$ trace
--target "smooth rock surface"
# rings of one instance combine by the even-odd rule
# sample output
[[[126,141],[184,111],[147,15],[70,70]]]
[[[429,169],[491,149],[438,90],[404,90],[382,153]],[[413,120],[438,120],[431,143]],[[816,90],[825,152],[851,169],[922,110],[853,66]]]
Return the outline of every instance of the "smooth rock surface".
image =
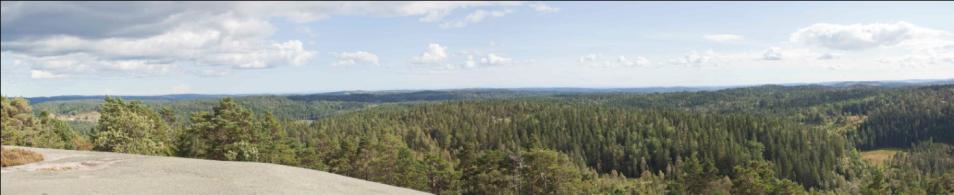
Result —
[[[23,147],[3,146],[7,147],[28,149],[43,154],[45,161],[23,165],[2,168],[1,194],[427,194],[427,193],[310,169],[264,163],[216,161],[173,157],[162,157],[103,152],[79,151]]]

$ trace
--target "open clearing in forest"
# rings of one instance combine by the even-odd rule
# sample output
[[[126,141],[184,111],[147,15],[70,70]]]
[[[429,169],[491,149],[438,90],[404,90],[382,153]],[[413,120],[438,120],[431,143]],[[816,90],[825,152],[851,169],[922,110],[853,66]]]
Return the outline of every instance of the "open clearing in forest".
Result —
[[[901,150],[894,148],[886,148],[884,149],[880,149],[861,152],[861,158],[879,166],[883,166],[889,160]]]

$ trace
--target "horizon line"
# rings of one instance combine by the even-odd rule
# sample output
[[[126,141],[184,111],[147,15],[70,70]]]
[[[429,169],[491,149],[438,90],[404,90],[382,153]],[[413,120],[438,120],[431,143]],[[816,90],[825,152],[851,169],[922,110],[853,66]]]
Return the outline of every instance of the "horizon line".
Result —
[[[128,97],[132,96],[151,97],[168,96],[191,95],[214,96],[259,96],[276,95],[280,96],[289,95],[304,95],[334,93],[349,92],[366,92],[415,91],[444,91],[467,90],[492,90],[496,89],[503,90],[511,90],[515,89],[519,90],[534,89],[593,89],[602,90],[625,89],[665,88],[706,88],[727,89],[773,85],[790,86],[813,85],[860,82],[880,82],[884,83],[897,82],[909,82],[909,83],[946,81],[950,82],[954,82],[954,78],[945,78],[941,79],[911,79],[889,80],[855,80],[833,81],[805,82],[773,83],[748,84],[728,85],[684,85],[662,86],[640,86],[618,87],[590,87],[568,86],[552,86],[530,87],[475,87],[443,88],[427,89],[423,88],[411,89],[396,89],[364,90],[360,89],[352,90],[336,90],[308,92],[291,92],[269,93],[235,93],[231,94],[201,93],[146,94],[134,95],[127,94],[125,95],[112,95],[108,94],[90,95],[76,95],[70,94],[46,96],[9,96],[3,95],[3,97],[41,98],[64,97],[68,96],[91,97],[101,97],[105,96],[118,97]]]

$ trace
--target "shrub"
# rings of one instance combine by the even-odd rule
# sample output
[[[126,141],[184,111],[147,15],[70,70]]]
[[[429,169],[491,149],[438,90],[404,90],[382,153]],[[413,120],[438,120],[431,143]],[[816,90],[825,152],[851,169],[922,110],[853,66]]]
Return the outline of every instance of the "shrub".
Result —
[[[94,139],[92,141],[94,150],[127,153],[151,155],[171,155],[174,151],[172,139],[172,130],[158,114],[140,101],[126,102],[119,99],[107,97],[104,104],[100,108],[101,116],[95,129]]]
[[[41,154],[31,151],[23,149],[15,148],[11,149],[7,148],[2,148],[2,152],[0,152],[0,156],[2,156],[2,159],[0,159],[0,167],[14,166],[26,164],[41,161],[43,160],[43,156]]]

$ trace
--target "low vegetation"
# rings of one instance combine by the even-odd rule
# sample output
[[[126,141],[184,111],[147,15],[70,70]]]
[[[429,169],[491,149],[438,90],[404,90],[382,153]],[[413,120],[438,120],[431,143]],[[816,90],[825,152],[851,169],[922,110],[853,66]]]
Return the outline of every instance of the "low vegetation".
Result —
[[[2,156],[2,160],[0,160],[0,167],[4,167],[21,165],[36,162],[42,161],[44,157],[40,154],[32,151],[16,148],[2,148],[2,153],[0,156]]]
[[[879,149],[875,150],[861,152],[861,157],[862,159],[872,163],[872,164],[880,166],[884,165],[896,155],[900,151],[897,149]]]

